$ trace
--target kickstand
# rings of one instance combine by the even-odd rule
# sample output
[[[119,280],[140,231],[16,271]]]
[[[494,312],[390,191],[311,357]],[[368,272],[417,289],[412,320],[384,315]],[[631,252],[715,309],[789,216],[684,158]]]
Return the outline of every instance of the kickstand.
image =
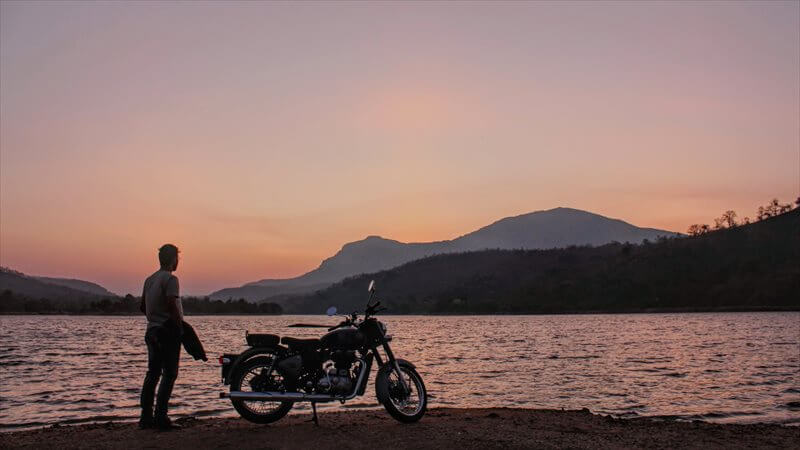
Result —
[[[312,417],[311,421],[317,426],[319,426],[319,423],[316,408],[316,404],[315,402],[311,402],[312,410]]]

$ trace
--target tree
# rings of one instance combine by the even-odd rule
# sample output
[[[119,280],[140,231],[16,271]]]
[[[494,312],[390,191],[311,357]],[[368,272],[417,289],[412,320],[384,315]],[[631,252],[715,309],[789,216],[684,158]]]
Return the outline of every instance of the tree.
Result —
[[[776,197],[770,201],[770,203],[763,207],[758,207],[758,220],[762,220],[771,217],[786,213],[792,209],[791,204],[781,204]],[[797,200],[800,201],[800,196]]]
[[[769,210],[770,214],[771,217],[779,214],[781,207],[781,206],[777,198],[775,198],[771,200],[772,201],[768,204],[767,209]]]
[[[688,229],[687,233],[691,236],[696,236],[701,235],[707,233],[710,229],[709,225],[703,224],[692,224]]]
[[[733,228],[737,226],[738,224],[736,220],[737,215],[735,211],[731,210],[729,210],[724,213],[721,217],[728,228]]]
[[[738,224],[736,220],[737,215],[735,211],[731,210],[727,210],[718,218],[714,219],[715,223],[714,229],[718,230],[726,228],[735,228]]]

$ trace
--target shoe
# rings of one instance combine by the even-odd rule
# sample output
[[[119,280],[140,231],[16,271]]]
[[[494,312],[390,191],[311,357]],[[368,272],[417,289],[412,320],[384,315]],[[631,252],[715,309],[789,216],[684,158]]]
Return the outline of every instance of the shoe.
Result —
[[[160,431],[172,431],[181,429],[182,427],[178,425],[172,423],[172,421],[167,417],[160,418],[156,418],[155,423],[156,428]]]
[[[151,417],[141,417],[138,423],[138,428],[141,429],[147,429],[154,428],[155,426],[155,422],[153,418]]]

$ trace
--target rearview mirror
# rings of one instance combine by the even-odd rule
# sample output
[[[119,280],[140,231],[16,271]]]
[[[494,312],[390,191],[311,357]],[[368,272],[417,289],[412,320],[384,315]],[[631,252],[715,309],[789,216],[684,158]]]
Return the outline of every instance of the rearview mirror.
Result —
[[[327,316],[334,316],[337,312],[337,308],[334,306],[332,306],[328,308],[326,312]]]
[[[373,292],[374,290],[375,285],[375,281],[373,280],[371,280],[368,287],[368,292]]]

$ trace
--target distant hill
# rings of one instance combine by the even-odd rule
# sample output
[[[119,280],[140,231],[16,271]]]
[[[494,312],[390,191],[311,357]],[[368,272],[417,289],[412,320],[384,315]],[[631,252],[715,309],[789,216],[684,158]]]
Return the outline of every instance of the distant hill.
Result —
[[[330,286],[330,282],[320,283],[304,283],[300,281],[293,283],[282,280],[264,280],[262,285],[247,284],[237,288],[225,288],[210,294],[209,298],[217,300],[234,299],[246,299],[250,301],[269,299],[284,298],[293,295],[310,292]]]
[[[614,241],[639,243],[646,239],[653,240],[663,236],[667,237],[678,236],[673,232],[649,228],[640,228],[623,221],[571,208],[556,208],[502,219],[478,230],[451,240],[425,243],[405,243],[372,235],[362,240],[346,244],[333,256],[324,260],[318,268],[301,276],[291,279],[265,280],[249,283],[237,288],[229,288],[214,292],[209,297],[218,299],[239,298],[259,300],[280,295],[307,293],[326,287],[347,277],[392,268],[411,261],[433,255],[491,249],[540,249],[559,248],[574,245],[603,245]]]
[[[82,280],[62,278],[42,277],[36,276],[38,277],[31,277],[48,284],[62,286],[81,291],[103,296],[115,296],[116,294],[106,289],[98,284]]]
[[[640,245],[614,243],[596,247],[575,247],[547,250],[494,250],[434,256],[408,263],[394,269],[349,278],[317,293],[294,297],[284,302],[284,310],[297,313],[320,313],[333,305],[346,312],[363,308],[369,279],[376,279],[378,296],[391,313],[544,313],[548,312],[721,310],[740,309],[800,309],[800,208],[782,215],[751,224],[713,232],[699,236],[664,239]],[[564,239],[573,235],[567,230]]]
[[[7,268],[0,268],[0,292],[9,290],[16,294],[36,299],[43,298],[62,301],[76,301],[88,299],[96,299],[100,297],[116,296],[98,284],[80,280],[32,276]]]

